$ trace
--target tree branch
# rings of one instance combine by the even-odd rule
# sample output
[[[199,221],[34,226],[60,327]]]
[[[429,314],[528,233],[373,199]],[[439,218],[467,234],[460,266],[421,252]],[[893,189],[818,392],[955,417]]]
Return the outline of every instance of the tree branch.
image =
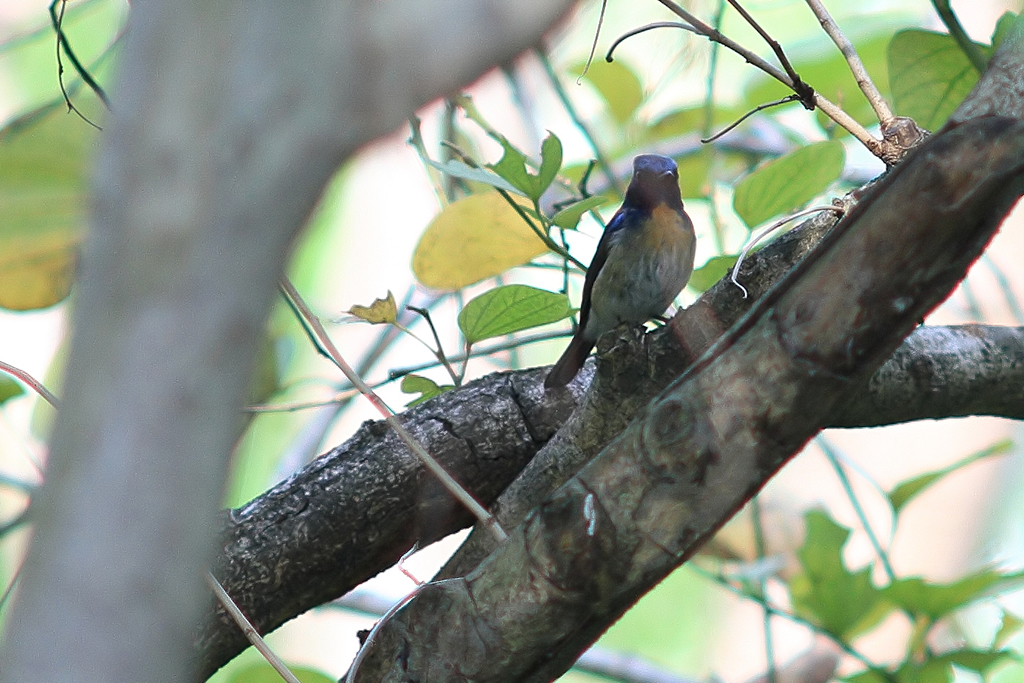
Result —
[[[987,243],[1019,196],[1024,176],[1024,124],[1016,119],[993,117],[969,122],[936,135],[869,192],[833,233],[747,316],[640,415],[619,438],[533,512],[487,560],[465,577],[428,584],[380,630],[355,680],[419,679],[423,680],[548,681],[565,671],[581,651],[644,593],[686,559],[820,429],[843,400],[884,362],[921,317],[946,297]]]
[[[922,316],[946,296],[987,243],[1022,191],[1024,136],[1020,100],[991,116],[948,125],[872,188],[831,234],[720,340],[593,461],[528,516],[504,544],[467,576],[429,584],[381,629],[360,670],[360,680],[402,678],[547,681],[564,671],[577,654],[644,592],[685,559],[806,442],[894,350]],[[1005,65],[1020,79],[1024,43],[1011,39],[1001,50]]]
[[[367,426],[351,441],[320,460],[307,470],[234,514],[225,561],[233,594],[251,595],[254,619],[267,631],[302,611],[339,595],[395,561],[417,535],[428,540],[456,529],[458,521],[442,515],[428,533],[408,531],[429,517],[418,515],[417,501],[423,501],[417,470],[402,473],[395,463],[407,459],[387,435]],[[503,505],[515,510],[502,516],[503,524],[532,507],[529,494],[538,490],[542,498],[608,442],[643,406],[745,311],[751,300],[744,301],[734,286],[721,282],[673,321],[673,326],[646,336],[642,342],[621,338],[602,342],[601,370],[583,408],[579,409],[559,436],[529,466],[535,477],[524,476],[503,498]],[[542,369],[489,377],[404,414],[414,434],[421,428],[412,423],[444,422],[445,428],[435,431],[446,439],[469,433],[478,414],[467,415],[468,407],[490,406],[484,432],[473,431],[465,447],[469,456],[440,456],[486,502],[508,482],[498,480],[530,459],[572,411],[593,371],[589,365],[567,395],[544,396],[539,387]],[[821,216],[789,233],[756,254],[741,270],[741,279],[757,298],[807,253],[833,223],[827,216]],[[205,671],[214,669],[242,649],[234,630],[209,621],[200,642]],[[857,419],[836,418],[836,424],[883,424],[889,419],[886,412],[867,417],[872,405],[885,412],[898,402],[881,397],[857,409]],[[974,410],[939,404],[933,391],[920,381],[916,385],[935,413],[920,409],[904,419],[962,414]],[[974,330],[939,332],[940,338],[954,345],[978,336]],[[1019,396],[990,409],[1012,417],[1019,412]],[[969,375],[960,396],[969,396],[996,381],[991,373],[972,389]],[[1022,386],[1011,363],[997,369],[1012,386]],[[531,434],[531,441],[504,447],[505,433]],[[506,466],[482,469],[476,463],[500,461],[513,450],[517,451]],[[470,554],[465,566],[473,568],[490,547]],[[934,362],[917,356],[901,365],[912,367]],[[373,485],[393,479],[394,487],[379,494]],[[362,530],[352,534],[348,519],[365,520]],[[397,528],[402,541],[392,546],[388,530]],[[888,384],[874,383],[871,388],[883,397]],[[384,463],[385,474],[373,473],[370,463]],[[1020,357],[1020,349],[1003,341],[998,344]],[[358,450],[374,440],[381,442],[364,455]],[[418,492],[407,499],[395,498],[402,489]],[[903,396],[899,408],[916,404]],[[461,408],[453,409],[446,401],[458,399]],[[935,370],[935,375],[952,376],[949,370]],[[309,556],[314,567],[307,569],[303,561]],[[461,400],[461,392],[480,391]],[[345,528],[344,539],[338,539],[338,528]],[[445,451],[440,441],[431,450]],[[563,456],[540,457],[549,451]],[[433,436],[421,436],[429,445]],[[1006,333],[1019,337],[1019,329]],[[548,484],[538,485],[537,475]]]

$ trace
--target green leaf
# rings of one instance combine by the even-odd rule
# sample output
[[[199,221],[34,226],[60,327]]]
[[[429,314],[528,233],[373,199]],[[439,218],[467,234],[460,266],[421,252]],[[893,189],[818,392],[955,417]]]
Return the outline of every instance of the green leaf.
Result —
[[[890,85],[897,114],[913,118],[921,127],[931,130],[941,127],[978,81],[978,73],[952,37],[946,34],[916,29],[899,31],[893,38],[888,49]],[[990,47],[978,44],[985,56],[992,54]]]
[[[894,511],[897,515],[908,502],[929,487],[947,475],[965,467],[979,460],[993,456],[1007,454],[1013,447],[1013,442],[1009,440],[1003,440],[965,458],[960,461],[942,469],[920,475],[897,485],[887,496]]]
[[[454,384],[439,385],[428,378],[419,375],[409,374],[404,377],[400,386],[402,392],[409,394],[421,394],[419,397],[407,403],[407,407],[412,407],[424,402],[438,395],[454,389]]]
[[[281,683],[282,678],[269,664],[261,663],[252,665],[237,672],[229,679],[227,683]],[[336,679],[314,669],[306,667],[289,665],[289,669],[301,683],[334,683]]]
[[[705,198],[708,194],[709,190],[713,156],[718,155],[717,161],[721,162],[726,155],[714,150],[710,147],[704,147],[696,153],[676,158],[680,181],[680,189],[682,198]],[[723,164],[719,163],[716,167],[721,169]]]
[[[895,673],[895,679],[901,683],[951,683],[955,678],[952,667],[956,666],[983,675],[996,664],[1016,657],[1014,652],[1007,650],[982,650],[965,648],[940,654],[927,656],[923,661],[905,661]]]
[[[1003,574],[994,570],[983,570],[949,584],[936,584],[917,577],[898,579],[881,591],[885,598],[901,608],[934,621],[968,604],[999,590],[1004,590],[1024,583],[1024,573],[1016,574]]]
[[[432,160],[427,160],[428,164],[445,174],[454,177],[470,181],[477,182],[518,195],[523,195],[522,191],[498,175],[483,168],[474,168],[458,160],[452,160],[442,163]]]
[[[1009,659],[1014,659],[1018,656],[1013,651],[1000,649],[996,650],[986,650],[966,648],[958,650],[942,653],[938,658],[946,661],[953,665],[981,674],[1000,662]]]
[[[733,202],[734,209],[747,226],[751,228],[781,214],[795,210],[822,193],[839,177],[844,167],[845,155],[842,143],[835,141],[826,141],[809,145],[763,165],[736,184]]]
[[[573,313],[567,296],[524,285],[507,285],[490,290],[468,302],[458,316],[458,323],[469,345],[486,339],[501,336],[564,319]]]
[[[872,627],[891,611],[891,606],[884,601],[880,592],[872,585],[870,567],[854,572],[847,571],[842,558],[842,549],[849,535],[849,530],[836,524],[824,511],[812,510],[805,515],[806,538],[798,554],[802,567],[802,571],[791,580],[790,591],[795,610],[818,623],[829,632],[847,639]]]
[[[352,315],[372,324],[393,324],[397,322],[397,305],[393,293],[389,290],[385,299],[375,299],[369,306],[353,305],[348,312]]]
[[[866,669],[848,676],[843,679],[849,683],[890,683],[883,670],[873,669]]]
[[[631,119],[643,100],[643,88],[637,75],[621,61],[608,62],[604,61],[597,61],[592,63],[584,76],[585,63],[581,63],[570,69],[570,73],[581,77],[593,85],[607,105],[612,116],[618,123],[623,124]]]
[[[540,169],[536,175],[529,172],[527,168],[527,157],[504,137],[499,140],[505,150],[500,162],[488,166],[498,175],[519,190],[526,196],[535,201],[539,199],[557,175],[562,159],[562,148],[559,139],[551,133],[542,143]]]
[[[1004,611],[1002,617],[1000,627],[995,636],[993,642],[993,646],[1001,648],[1012,639],[1018,635],[1024,625],[1024,620],[1009,612]]]
[[[736,262],[737,255],[723,255],[710,258],[703,266],[694,270],[687,286],[695,292],[703,293],[727,274]]]
[[[563,156],[562,146],[559,138],[549,131],[548,136],[543,140],[541,148],[541,163],[537,178],[537,193],[534,199],[538,199],[554,180],[561,167]]]
[[[0,374],[0,406],[10,399],[24,394],[25,390],[20,383],[11,377],[4,374]]]
[[[564,229],[575,229],[582,215],[597,207],[607,203],[607,198],[600,196],[592,196],[581,200],[562,209],[555,214],[551,219],[553,224]]]
[[[0,307],[16,310],[29,310],[49,307],[63,300],[70,292],[86,210],[87,172],[96,141],[96,133],[78,118],[57,113],[20,127],[9,126],[0,132]]]
[[[991,44],[993,52],[1001,45],[1008,35],[1018,15],[1011,12],[1007,11],[997,20],[996,25],[991,38]]]

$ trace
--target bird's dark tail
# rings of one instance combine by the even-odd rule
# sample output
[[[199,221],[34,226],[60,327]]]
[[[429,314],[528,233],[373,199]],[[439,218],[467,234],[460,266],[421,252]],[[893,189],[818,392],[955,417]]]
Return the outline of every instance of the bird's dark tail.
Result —
[[[560,358],[552,368],[545,380],[544,384],[545,388],[564,387],[574,378],[583,365],[592,348],[595,344],[595,340],[587,340],[578,332],[572,339]]]

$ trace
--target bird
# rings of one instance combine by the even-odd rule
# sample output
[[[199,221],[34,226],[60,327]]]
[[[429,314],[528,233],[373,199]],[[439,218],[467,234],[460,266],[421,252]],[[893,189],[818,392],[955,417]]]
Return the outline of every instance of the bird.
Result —
[[[663,313],[687,283],[693,271],[696,238],[692,221],[685,211],[680,192],[677,164],[670,158],[655,154],[643,154],[634,159],[632,176],[621,206],[606,226],[585,277],[579,314],[579,324],[568,346],[545,379],[544,386],[549,389],[566,386],[577,374],[600,335],[622,324],[639,325]]]

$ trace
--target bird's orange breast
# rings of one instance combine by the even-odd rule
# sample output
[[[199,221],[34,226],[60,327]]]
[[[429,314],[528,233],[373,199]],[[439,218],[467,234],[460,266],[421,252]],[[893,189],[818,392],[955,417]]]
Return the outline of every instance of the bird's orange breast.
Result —
[[[663,202],[651,210],[651,216],[644,232],[644,237],[648,248],[656,250],[669,250],[680,247],[682,243],[692,240],[691,233],[682,215]]]

